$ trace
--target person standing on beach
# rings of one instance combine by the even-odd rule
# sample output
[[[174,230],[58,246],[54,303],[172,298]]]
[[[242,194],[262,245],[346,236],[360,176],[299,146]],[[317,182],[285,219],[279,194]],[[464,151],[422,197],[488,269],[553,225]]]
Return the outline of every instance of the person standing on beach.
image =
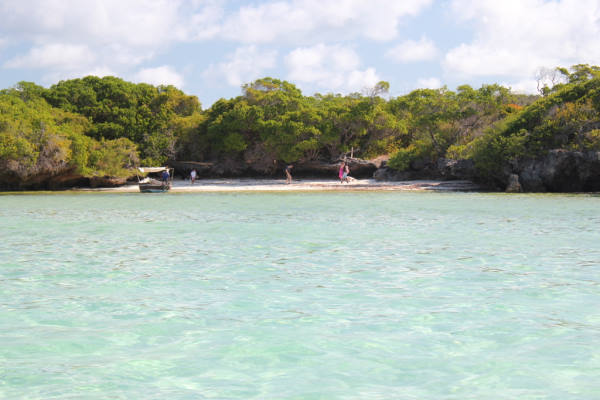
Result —
[[[292,182],[292,178],[291,171],[293,167],[293,165],[291,164],[287,166],[285,170],[286,178],[286,184],[290,184]]]
[[[190,173],[191,185],[193,185],[196,179],[197,173],[195,169],[191,169],[193,170]]]
[[[340,180],[340,183],[343,183],[344,179],[344,174],[346,165],[344,161],[342,161],[339,171],[338,175]]]
[[[344,182],[349,183],[349,172],[350,172],[348,164],[346,164],[344,168],[343,177],[343,181],[346,181]]]
[[[170,174],[167,166],[164,171],[162,173],[162,181],[163,185],[168,185],[170,176]]]

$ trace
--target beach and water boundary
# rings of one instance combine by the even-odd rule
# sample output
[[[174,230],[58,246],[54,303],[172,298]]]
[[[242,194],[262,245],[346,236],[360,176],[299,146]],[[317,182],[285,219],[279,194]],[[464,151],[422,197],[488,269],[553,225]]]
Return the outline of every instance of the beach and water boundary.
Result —
[[[456,180],[440,181],[435,180],[387,181],[378,181],[374,179],[354,179],[347,183],[341,183],[337,180],[317,179],[294,179],[291,184],[286,184],[284,179],[221,178],[223,179],[199,179],[192,185],[189,180],[173,179],[171,193],[218,192],[290,192],[347,191],[485,191],[482,187],[470,181],[464,180]],[[130,193],[139,192],[138,184],[129,184],[124,186],[109,188],[75,188],[71,191],[112,192]]]

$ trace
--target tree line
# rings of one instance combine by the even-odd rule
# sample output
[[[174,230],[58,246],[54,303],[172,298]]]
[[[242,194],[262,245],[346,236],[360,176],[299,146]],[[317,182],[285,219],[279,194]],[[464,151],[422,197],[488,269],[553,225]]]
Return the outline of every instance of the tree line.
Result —
[[[115,77],[88,77],[63,81],[47,88],[28,82],[21,82],[9,89],[0,90],[0,166],[3,172],[23,179],[37,175],[52,175],[68,169],[84,176],[129,176],[136,165],[162,165],[175,160],[243,163],[258,172],[271,173],[277,162],[335,161],[351,152],[364,160],[389,154],[389,167],[399,170],[413,168],[416,164],[433,163],[440,158],[472,159],[482,180],[491,179],[500,172],[504,163],[519,157],[535,157],[555,147],[583,151],[600,149],[600,67],[586,65],[577,65],[570,68],[555,68],[551,86],[541,85],[539,95],[523,95],[497,84],[484,85],[477,89],[464,84],[453,91],[446,89],[419,89],[398,97],[388,97],[389,84],[384,81],[361,93],[304,95],[293,83],[273,78],[264,78],[244,85],[238,97],[219,100],[204,111],[197,98],[173,87],[131,83]]]

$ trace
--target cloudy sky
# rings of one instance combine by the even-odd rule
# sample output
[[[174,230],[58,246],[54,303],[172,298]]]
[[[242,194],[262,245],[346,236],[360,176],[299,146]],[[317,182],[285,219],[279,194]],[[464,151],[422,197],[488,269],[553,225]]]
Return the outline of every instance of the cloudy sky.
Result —
[[[541,69],[584,63],[600,65],[600,0],[261,0],[0,0],[0,88],[8,88],[20,81],[31,81],[47,87],[61,80],[92,75],[114,75],[130,81],[175,85],[187,93],[197,95],[205,108],[221,97],[228,98],[239,95],[242,84],[267,76],[288,80],[300,87],[304,94],[357,92],[372,86],[380,80],[389,81],[391,96],[404,94],[416,88],[448,86],[451,90],[464,83],[477,87],[484,83],[502,83],[522,92],[536,92],[536,72]]]

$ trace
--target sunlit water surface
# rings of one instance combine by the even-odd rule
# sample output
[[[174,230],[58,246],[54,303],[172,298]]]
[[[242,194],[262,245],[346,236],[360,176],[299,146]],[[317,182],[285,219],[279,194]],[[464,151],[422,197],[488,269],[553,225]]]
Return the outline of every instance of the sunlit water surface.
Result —
[[[600,197],[588,196],[389,192],[379,193],[193,194],[77,194],[0,196],[0,399],[585,399],[600,399]]]

